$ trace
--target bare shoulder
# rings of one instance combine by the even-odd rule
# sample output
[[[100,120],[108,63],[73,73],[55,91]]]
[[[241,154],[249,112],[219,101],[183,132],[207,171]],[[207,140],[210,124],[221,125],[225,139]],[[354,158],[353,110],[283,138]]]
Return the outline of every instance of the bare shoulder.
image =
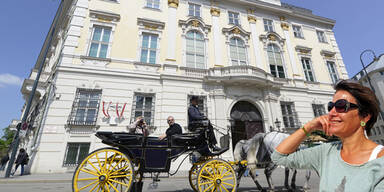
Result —
[[[384,156],[384,147],[379,153],[377,157],[379,158]]]

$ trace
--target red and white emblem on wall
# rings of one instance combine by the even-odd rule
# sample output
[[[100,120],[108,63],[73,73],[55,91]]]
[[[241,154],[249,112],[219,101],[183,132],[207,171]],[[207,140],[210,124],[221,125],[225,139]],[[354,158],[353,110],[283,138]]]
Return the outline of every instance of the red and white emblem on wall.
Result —
[[[104,101],[102,103],[103,113],[106,119],[107,118],[115,117],[122,120],[126,106],[127,103],[123,103],[119,104],[118,102],[115,103],[111,101],[108,102]]]

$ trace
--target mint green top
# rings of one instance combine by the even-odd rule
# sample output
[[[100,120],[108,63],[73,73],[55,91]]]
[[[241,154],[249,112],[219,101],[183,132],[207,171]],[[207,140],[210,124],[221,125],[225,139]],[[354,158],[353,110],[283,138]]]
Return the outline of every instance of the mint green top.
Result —
[[[312,169],[319,173],[320,178],[319,191],[324,192],[384,192],[384,157],[378,158],[360,165],[353,165],[346,162],[342,159],[340,154],[342,143],[340,142],[333,142],[320,145],[310,148],[298,151],[288,155],[282,154],[275,150],[271,157],[273,162],[279,165],[282,165],[290,168],[303,169]]]

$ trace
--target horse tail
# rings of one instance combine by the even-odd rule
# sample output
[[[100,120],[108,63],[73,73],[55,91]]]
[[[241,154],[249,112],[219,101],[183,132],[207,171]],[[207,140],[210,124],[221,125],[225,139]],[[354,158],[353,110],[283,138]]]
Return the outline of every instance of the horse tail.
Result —
[[[241,140],[237,143],[236,143],[234,151],[234,160],[236,161],[240,161],[246,159],[242,157],[246,156],[245,155],[245,152],[243,150],[243,146],[246,142],[245,140]]]

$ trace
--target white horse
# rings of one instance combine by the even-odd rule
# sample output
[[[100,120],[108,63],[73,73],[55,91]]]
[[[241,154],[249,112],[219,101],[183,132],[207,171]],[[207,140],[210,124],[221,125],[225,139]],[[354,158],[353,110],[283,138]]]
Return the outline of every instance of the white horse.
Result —
[[[263,190],[261,186],[258,182],[256,176],[256,168],[265,168],[264,172],[266,176],[269,187],[272,191],[274,188],[271,176],[272,172],[277,168],[277,165],[272,162],[270,157],[275,148],[286,138],[290,135],[289,134],[278,132],[271,132],[269,133],[259,133],[254,136],[248,140],[241,140],[236,144],[234,152],[234,157],[235,161],[247,160],[247,167],[243,166],[238,167],[238,183],[240,183],[241,177],[247,168],[249,169],[251,177],[257,186],[259,190]],[[291,188],[288,183],[289,173],[289,169],[285,167],[285,180],[284,185],[287,189],[295,189],[296,187],[295,183],[296,179],[296,175],[297,171],[295,169],[291,181]],[[306,187],[309,179],[308,177],[305,185]]]

